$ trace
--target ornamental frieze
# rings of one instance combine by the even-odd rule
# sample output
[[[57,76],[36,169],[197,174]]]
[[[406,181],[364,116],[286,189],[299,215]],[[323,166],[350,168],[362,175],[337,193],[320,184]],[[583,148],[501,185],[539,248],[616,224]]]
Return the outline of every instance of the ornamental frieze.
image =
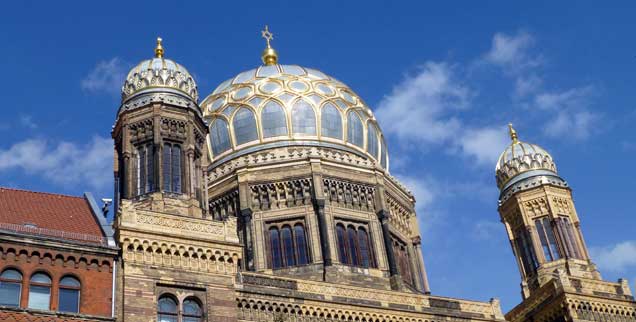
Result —
[[[189,232],[198,232],[216,235],[223,235],[224,233],[223,224],[207,223],[200,223],[189,221],[183,218],[175,219],[160,216],[152,215],[136,214],[136,223],[143,224],[147,224],[155,226],[173,229],[177,229]]]

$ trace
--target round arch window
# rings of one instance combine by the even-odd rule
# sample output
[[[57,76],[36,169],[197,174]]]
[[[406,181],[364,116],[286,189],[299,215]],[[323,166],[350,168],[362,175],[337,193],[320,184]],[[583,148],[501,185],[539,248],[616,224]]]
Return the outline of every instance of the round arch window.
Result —
[[[64,276],[60,281],[59,288],[58,303],[58,310],[64,312],[68,312],[79,313],[80,301],[80,292],[81,286],[80,282],[77,278],[70,276]]]
[[[0,305],[16,307],[19,307],[20,303],[21,287],[23,276],[18,270],[14,269],[5,269],[0,276]]]

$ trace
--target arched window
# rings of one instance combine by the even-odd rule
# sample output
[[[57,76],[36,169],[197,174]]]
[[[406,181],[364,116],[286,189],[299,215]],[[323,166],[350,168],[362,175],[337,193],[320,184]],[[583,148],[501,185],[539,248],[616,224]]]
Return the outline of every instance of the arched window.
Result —
[[[295,103],[292,109],[292,123],[293,133],[297,134],[316,135],[316,120],[315,113],[313,109],[309,103],[302,99],[301,99]]]
[[[158,302],[158,322],[178,322],[178,305],[175,299],[169,296],[162,296]]]
[[[273,227],[269,229],[270,239],[270,244],[272,264],[272,269],[282,268],[282,263],[281,246],[278,228]]]
[[[81,285],[78,279],[70,276],[66,276],[60,280],[59,299],[59,310],[65,312],[79,312],[80,296],[80,291]]]
[[[263,134],[263,137],[266,138],[278,136],[284,136],[288,134],[287,126],[286,121],[285,112],[282,106],[278,103],[274,101],[269,101],[264,107],[261,113],[261,118]]]
[[[182,322],[198,322],[202,321],[203,313],[201,306],[197,300],[192,298],[187,298],[183,303]]]
[[[372,123],[368,123],[368,129],[367,148],[367,152],[369,152],[373,157],[377,159],[378,157],[378,145],[377,130],[376,126]]]
[[[36,273],[31,276],[29,289],[28,304],[28,308],[35,309],[46,310],[50,309],[51,281],[50,277],[44,273]]]
[[[12,269],[5,269],[0,276],[0,305],[16,307],[20,307],[20,301],[22,278],[22,274],[18,270]]]
[[[210,128],[210,135],[213,154],[216,156],[230,149],[231,144],[228,131],[228,127],[227,123],[224,119],[218,118],[213,121],[213,122]]]
[[[372,266],[371,264],[372,260],[370,252],[370,246],[369,239],[367,233],[363,228],[358,228],[358,240],[360,260],[360,265],[365,268]]]
[[[81,285],[78,279],[70,276],[66,276],[60,280],[59,293],[59,303],[58,305],[59,311],[66,312],[71,312],[78,313],[80,304],[80,291]]]
[[[347,142],[351,143],[361,148],[362,148],[364,144],[363,131],[363,127],[362,122],[360,118],[357,113],[353,112],[349,112],[347,119],[347,125],[348,129],[347,134]]]
[[[163,168],[163,190],[167,192],[180,193],[182,192],[182,154],[180,145],[171,143],[165,143],[163,149],[163,158],[162,162]]]
[[[347,246],[346,235],[346,231],[343,225],[339,223],[336,227],[337,237],[339,256],[340,262],[344,264],[348,264],[349,262],[348,257]]]
[[[294,235],[295,239],[298,258],[298,265],[304,265],[308,263],[308,259],[306,239],[304,226],[301,224],[296,224],[294,227]]]
[[[233,120],[233,124],[236,144],[239,145],[258,139],[258,137],[255,118],[253,112],[249,109],[243,106],[234,116]]]
[[[357,239],[358,239],[357,235],[356,230],[353,226],[349,226],[347,229],[348,241],[348,250],[350,257],[350,264],[354,266],[358,266],[360,262],[359,259],[359,255],[357,249]]]
[[[560,258],[560,256],[550,221],[547,217],[535,219],[535,223],[543,249],[546,261],[551,261],[556,260]]]
[[[387,168],[388,160],[387,148],[385,138],[384,140],[384,136],[381,141],[381,153],[380,157],[381,167],[385,169]]]
[[[321,114],[321,135],[324,136],[337,139],[342,139],[342,118],[340,112],[332,103],[328,103],[323,106]]]
[[[146,193],[154,191],[154,150],[152,144],[147,144],[145,145],[141,145],[137,147],[136,160],[136,188],[137,195],[142,195]]]
[[[295,265],[295,259],[294,248],[291,229],[290,226],[284,226],[281,231],[281,236],[284,253],[284,262],[287,267]]]

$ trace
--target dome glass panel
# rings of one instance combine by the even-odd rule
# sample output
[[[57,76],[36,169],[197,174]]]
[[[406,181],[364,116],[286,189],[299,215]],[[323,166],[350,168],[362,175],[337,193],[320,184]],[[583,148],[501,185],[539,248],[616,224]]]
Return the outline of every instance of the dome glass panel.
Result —
[[[223,110],[222,114],[228,116],[226,117],[230,118],[232,114],[236,109],[236,106],[230,105]]]
[[[306,74],[304,69],[302,67],[295,65],[281,65],[282,68],[284,73],[287,74],[299,76],[304,75]]]
[[[386,169],[388,162],[388,158],[386,142],[384,138],[382,138],[381,141],[381,153],[380,157],[381,167]]]
[[[260,90],[266,93],[270,94],[278,92],[280,89],[281,91],[281,85],[275,82],[266,82],[260,86]]]
[[[210,128],[210,134],[212,149],[214,155],[218,155],[230,149],[231,145],[229,135],[228,123],[224,120],[219,118],[214,120]]]
[[[299,134],[316,135],[316,119],[314,110],[308,102],[302,99],[297,101],[294,105],[292,109],[292,126],[294,134]]]
[[[368,129],[368,133],[367,131],[368,136],[367,141],[367,150],[373,157],[377,159],[378,157],[378,142],[376,126],[374,124],[370,123],[369,122]]]
[[[242,73],[235,77],[233,83],[236,84],[241,83],[245,83],[250,80],[254,78],[255,74],[255,70],[251,70]]]
[[[236,145],[240,145],[258,139],[255,116],[253,112],[249,108],[243,107],[234,115],[233,121],[233,125]]]
[[[237,100],[241,100],[244,99],[252,94],[252,89],[249,87],[243,87],[239,89],[234,93],[233,98]]]
[[[282,106],[278,103],[274,101],[270,101],[266,103],[266,104],[261,113],[262,127],[263,133],[263,137],[266,138],[278,136],[283,136],[288,134],[285,112]]]
[[[209,106],[209,111],[212,112],[213,112],[220,108],[225,102],[225,97],[222,96],[213,101]]]
[[[309,87],[308,86],[306,83],[299,81],[294,81],[289,84],[289,85],[291,89],[297,92],[302,92],[300,93],[307,91]]]
[[[348,132],[347,133],[347,142],[351,143],[361,148],[364,146],[363,129],[363,125],[361,120],[357,113],[353,112],[349,112],[347,119]]]
[[[279,71],[276,65],[271,65],[269,66],[262,66],[258,69],[256,77],[269,77],[275,75],[279,73]]]
[[[320,93],[328,96],[332,96],[336,93],[335,92],[330,86],[321,83],[316,86],[316,90]]]
[[[323,106],[321,114],[321,135],[324,136],[337,139],[342,139],[342,117],[338,109],[331,103],[328,103]]]

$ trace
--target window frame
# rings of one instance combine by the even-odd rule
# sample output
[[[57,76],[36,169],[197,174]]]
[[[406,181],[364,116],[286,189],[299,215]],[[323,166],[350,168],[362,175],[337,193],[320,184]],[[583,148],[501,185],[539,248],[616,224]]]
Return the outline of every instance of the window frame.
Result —
[[[58,284],[58,310],[63,312],[76,313],[80,313],[81,309],[81,297],[82,293],[81,288],[82,288],[82,284],[81,280],[77,277],[73,275],[68,275],[68,274],[61,277]],[[77,291],[77,311],[62,311],[60,307],[61,299],[61,290],[70,290]],[[71,278],[75,280],[80,286],[75,286],[63,285],[62,281],[66,278]]]
[[[310,251],[308,234],[304,218],[298,218],[281,221],[276,221],[265,223],[265,230],[268,232],[265,239],[267,254],[267,264],[269,269],[287,269],[287,268],[304,266],[312,264]],[[282,236],[284,228],[289,228],[291,233],[291,238],[293,254],[287,254]],[[304,234],[304,245],[303,249],[306,259],[306,263],[299,263],[301,246],[298,239],[296,227],[302,227]],[[278,250],[274,249],[272,238],[272,231],[277,231],[278,246]],[[274,255],[277,250],[280,258],[280,266],[275,266]],[[293,265],[288,264],[288,256],[291,255],[293,259]]]
[[[185,162],[184,151],[182,146],[182,142],[171,141],[165,140],[162,144],[162,178],[163,176],[162,188],[163,192],[175,194],[185,194],[186,192],[184,181]],[[179,157],[179,166],[178,168],[179,172],[177,180],[175,180],[174,171],[176,167],[174,161],[175,152],[174,151],[175,147],[179,149],[178,155]],[[169,156],[169,159],[165,158]]]
[[[369,223],[352,221],[336,218],[335,222],[335,226],[338,257],[340,263],[347,266],[363,268],[377,268],[377,264],[373,239],[369,225]],[[359,237],[359,230],[363,230],[366,234],[367,239],[368,259],[369,263],[366,267],[362,262],[361,257],[361,251]],[[350,238],[349,229],[351,226],[355,232],[355,238],[353,248],[350,244]],[[341,228],[344,229],[343,239],[341,239],[339,233]],[[355,257],[357,264],[354,264],[354,256]],[[355,254],[350,253],[355,249]],[[344,240],[344,244],[340,242]],[[342,259],[346,259],[345,263]],[[343,253],[343,248],[345,252]]]
[[[0,274],[0,289],[3,285],[7,284],[11,285],[12,284],[18,286],[17,293],[17,305],[10,304],[6,303],[1,305],[12,307],[17,307],[17,308],[21,307],[21,301],[23,286],[24,278],[24,274],[18,268],[12,267],[5,267]],[[13,271],[17,272],[20,276],[19,280],[12,279],[1,277],[3,275],[8,271]]]
[[[52,287],[53,285],[51,276],[49,273],[42,271],[36,271],[31,274],[28,284],[29,286],[28,293],[27,308],[31,309],[42,310],[51,310],[51,306],[52,302],[51,300],[52,294]],[[36,287],[43,288],[48,287],[48,306],[46,309],[34,307],[31,306],[32,290],[34,286]],[[33,278],[37,275],[44,275],[49,279],[49,283],[33,282]]]

